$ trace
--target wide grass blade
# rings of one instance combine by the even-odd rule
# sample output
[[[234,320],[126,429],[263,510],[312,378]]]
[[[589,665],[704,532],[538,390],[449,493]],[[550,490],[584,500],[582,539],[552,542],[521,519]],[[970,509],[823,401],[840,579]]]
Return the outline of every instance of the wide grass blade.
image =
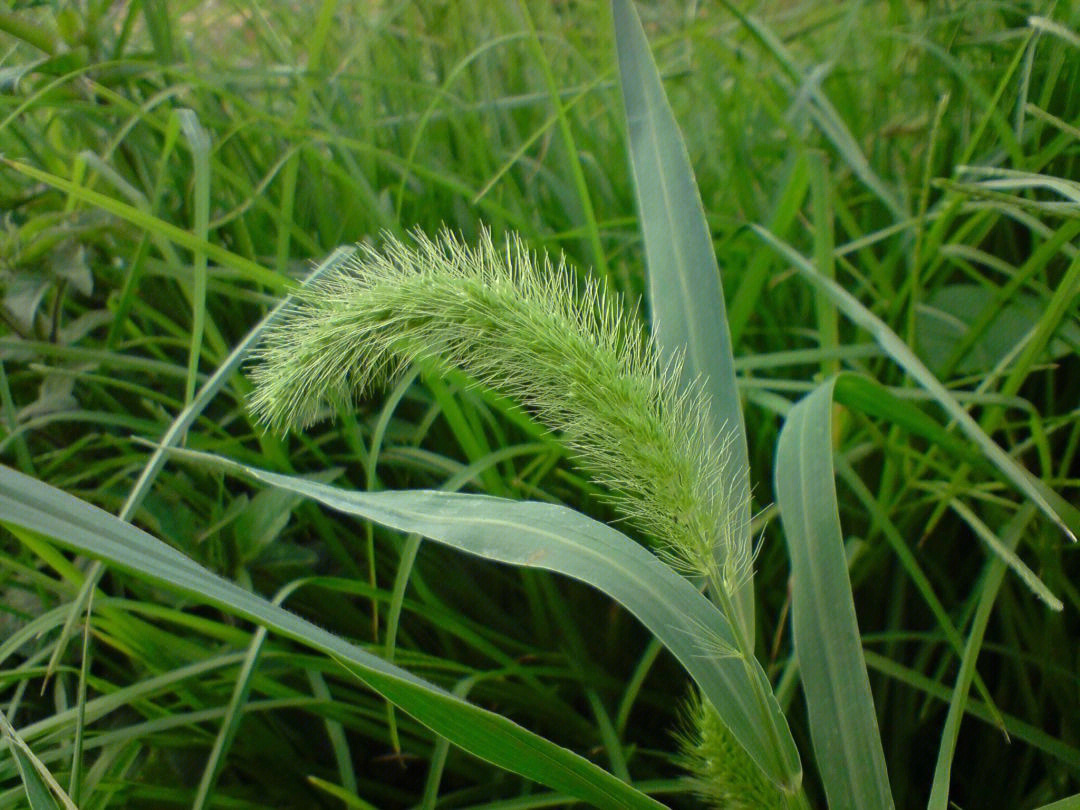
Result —
[[[188,594],[196,599],[266,627],[283,636],[333,657],[436,733],[473,754],[506,769],[600,807],[661,808],[661,804],[583,758],[528,731],[509,720],[472,705],[204,569],[182,553],[116,517],[47,484],[0,466],[0,512],[2,523],[43,534],[64,547],[93,557],[145,580]]]
[[[682,137],[662,85],[659,72],[632,0],[613,0],[612,6],[632,169],[646,254],[649,299],[653,332],[666,359],[681,357],[684,385],[699,380],[708,394],[717,437],[731,437],[728,458],[732,475],[738,478],[733,490],[737,525],[744,527],[736,542],[749,544],[749,468],[744,423],[736,385],[733,355],[721,277],[701,199]],[[752,580],[748,580],[735,601],[744,638],[754,639]]]
[[[775,477],[776,493],[791,561],[793,634],[809,715],[811,735],[822,781],[832,810],[894,807],[856,618],[838,512],[831,445],[831,416],[835,383],[833,378],[791,408],[778,440]]]
[[[335,510],[363,517],[400,531],[419,534],[456,549],[494,561],[557,572],[594,586],[633,613],[678,659],[720,713],[732,734],[773,781],[792,789],[801,782],[801,764],[785,719],[773,696],[767,677],[756,660],[745,661],[736,655],[737,644],[726,618],[692,586],[640,545],[614,529],[567,508],[547,503],[514,501],[488,496],[430,491],[359,492],[340,489],[303,478],[277,474],[206,454],[177,450],[173,453],[209,463],[255,480],[309,497]]]

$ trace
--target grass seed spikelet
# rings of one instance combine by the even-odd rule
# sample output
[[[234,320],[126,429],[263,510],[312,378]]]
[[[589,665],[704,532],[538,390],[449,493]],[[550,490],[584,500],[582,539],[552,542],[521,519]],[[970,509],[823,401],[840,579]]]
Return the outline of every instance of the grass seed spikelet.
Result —
[[[682,730],[677,734],[681,751],[677,761],[691,774],[690,781],[696,794],[702,799],[706,806],[715,810],[783,810],[787,805],[784,795],[773,783],[769,781],[731,734],[712,705],[694,689],[683,708],[682,715]]]
[[[617,508],[655,539],[663,556],[689,573],[708,576],[731,593],[749,572],[751,558],[738,541],[731,475],[725,474],[726,446],[709,428],[708,406],[700,387],[680,388],[677,365],[662,363],[657,348],[639,323],[600,283],[588,280],[580,291],[566,265],[532,253],[516,235],[497,246],[485,231],[476,247],[445,231],[434,240],[415,232],[410,245],[388,235],[380,249],[364,245],[338,269],[297,293],[294,303],[268,331],[254,358],[252,409],[261,423],[280,431],[308,426],[331,407],[348,403],[358,394],[385,384],[418,359],[464,372],[479,383],[523,404],[548,428],[561,434],[581,465],[612,492]]]

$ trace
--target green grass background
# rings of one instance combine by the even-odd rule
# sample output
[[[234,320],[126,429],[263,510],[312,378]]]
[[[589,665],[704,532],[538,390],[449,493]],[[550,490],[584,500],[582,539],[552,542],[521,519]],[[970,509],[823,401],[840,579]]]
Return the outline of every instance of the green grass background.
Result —
[[[643,254],[627,154],[609,8],[593,2],[333,2],[18,2],[0,13],[0,317],[0,462],[119,513],[157,441],[197,388],[295,279],[341,244],[446,225],[467,237],[513,230],[636,303],[643,297]],[[639,3],[639,8],[692,158],[723,276],[748,433],[757,520],[757,648],[803,751],[811,800],[821,804],[787,624],[788,564],[772,502],[772,458],[784,412],[827,374],[863,371],[945,424],[945,418],[865,334],[849,324],[747,226],[761,223],[814,260],[909,344],[1005,450],[1067,500],[1076,500],[1080,435],[1080,263],[1080,9],[1068,3]],[[335,632],[393,654],[398,663],[654,789],[667,804],[695,806],[671,759],[686,676],[635,621],[597,593],[549,575],[501,567],[421,544],[409,581],[396,583],[405,538],[200,468],[168,464],[131,518],[200,562]],[[37,540],[0,537],[0,707],[82,808],[191,807],[255,628],[126,576],[106,574],[95,594],[90,625],[62,643],[60,631],[90,567]],[[952,622],[967,635],[985,583],[986,550],[953,499],[962,498],[992,529],[1004,531],[1020,506],[1013,489],[945,447],[838,405],[834,420],[841,511],[863,643],[897,807],[925,804],[959,659],[894,547],[907,547]],[[441,744],[329,661],[275,638],[266,639],[209,807],[551,807],[543,791]],[[440,487],[453,479],[480,493],[562,502],[605,520],[614,517],[602,494],[528,416],[464,380],[416,373],[387,393],[287,441],[260,432],[244,405],[251,385],[237,373],[191,427],[186,445],[291,474],[332,470],[334,483],[360,489]],[[960,807],[1036,807],[1080,790],[1079,550],[1046,520],[1024,528],[1019,553],[1066,606],[1052,614],[1015,577],[1005,577],[977,661],[987,692],[971,691],[956,751],[951,797]],[[0,758],[0,808],[25,803],[14,758]]]

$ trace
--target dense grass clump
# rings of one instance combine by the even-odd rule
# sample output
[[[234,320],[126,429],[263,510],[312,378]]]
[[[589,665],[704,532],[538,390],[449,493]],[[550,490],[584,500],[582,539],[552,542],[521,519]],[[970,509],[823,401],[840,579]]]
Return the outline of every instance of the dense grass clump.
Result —
[[[835,281],[924,364],[988,436],[1049,493],[1074,531],[1080,479],[1080,91],[1080,5],[1017,2],[636,4],[686,144],[720,266],[748,441],[753,505],[732,504],[723,437],[709,437],[699,392],[682,390],[648,334],[645,265],[608,3],[441,2],[47,2],[8,3],[0,23],[0,463],[126,519],[240,586],[576,753],[672,807],[782,804],[703,701],[686,702],[687,675],[635,619],[601,594],[543,571],[492,565],[200,466],[169,462],[150,445],[165,442],[353,490],[444,489],[562,504],[635,534],[729,589],[750,575],[750,545],[712,556],[732,536],[761,538],[752,571],[757,624],[751,646],[802,755],[806,804],[826,806],[790,625],[790,562],[772,498],[777,436],[793,406],[837,372],[872,381],[830,408],[839,513],[863,652],[895,806],[1035,808],[1080,792],[1079,551],[982,454],[879,339],[847,316],[775,246],[788,244],[818,276]],[[101,567],[0,513],[0,710],[44,769],[79,808],[540,807],[567,803],[535,782],[463,753],[322,654],[134,573]],[[360,244],[356,257],[302,290],[247,366],[231,353],[307,271],[341,245]],[[29,760],[9,755],[0,747],[0,809],[26,807]],[[997,568],[1012,553],[1065,607],[1051,613],[1020,579]]]

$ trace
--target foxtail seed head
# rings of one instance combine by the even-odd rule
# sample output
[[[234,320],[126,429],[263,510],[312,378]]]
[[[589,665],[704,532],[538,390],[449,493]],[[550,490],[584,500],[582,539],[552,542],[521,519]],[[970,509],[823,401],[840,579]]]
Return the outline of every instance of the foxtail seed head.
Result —
[[[682,730],[678,735],[681,752],[678,762],[692,774],[691,781],[695,791],[708,807],[718,810],[780,810],[787,806],[785,798],[779,788],[768,779],[726,727],[713,706],[695,691],[684,708]]]
[[[411,246],[387,235],[380,250],[364,245],[338,269],[297,292],[295,302],[268,331],[255,356],[251,407],[262,424],[283,431],[312,424],[331,406],[346,404],[357,394],[386,383],[418,359],[462,371],[480,383],[522,403],[547,427],[560,433],[583,467],[613,492],[617,507],[657,541],[659,552],[684,571],[720,582],[732,594],[749,572],[752,562],[743,527],[735,525],[734,474],[725,470],[726,446],[711,430],[706,399],[698,385],[685,390],[678,381],[678,366],[661,362],[657,347],[640,325],[602,285],[589,280],[579,292],[566,266],[530,252],[516,235],[496,247],[486,232],[474,247],[445,231],[434,241],[417,232]]]

